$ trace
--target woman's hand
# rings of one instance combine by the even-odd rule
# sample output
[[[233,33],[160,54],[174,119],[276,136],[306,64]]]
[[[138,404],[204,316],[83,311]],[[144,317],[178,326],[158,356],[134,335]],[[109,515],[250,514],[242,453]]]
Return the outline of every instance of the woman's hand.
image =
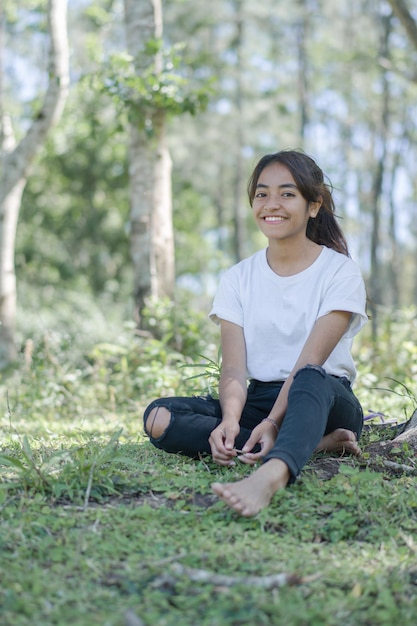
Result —
[[[252,465],[260,461],[272,448],[275,442],[277,434],[277,430],[271,422],[264,420],[254,428],[250,436],[242,450],[243,454],[238,457],[241,462]],[[261,447],[260,451],[255,453],[250,452],[257,444]]]
[[[222,421],[211,433],[209,440],[211,448],[213,460],[220,465],[226,465],[230,466],[235,464],[234,459],[237,455],[235,448],[235,440],[240,431],[240,427],[238,422],[234,420]]]

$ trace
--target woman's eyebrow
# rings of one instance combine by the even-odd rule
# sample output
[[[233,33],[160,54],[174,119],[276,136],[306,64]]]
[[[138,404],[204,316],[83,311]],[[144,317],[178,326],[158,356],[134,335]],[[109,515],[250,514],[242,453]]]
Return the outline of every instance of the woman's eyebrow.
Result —
[[[291,183],[285,183],[277,186],[281,189],[286,188],[290,188],[297,189],[297,187],[295,184]],[[257,190],[259,188],[267,188],[270,186],[263,183],[258,183],[256,186]]]

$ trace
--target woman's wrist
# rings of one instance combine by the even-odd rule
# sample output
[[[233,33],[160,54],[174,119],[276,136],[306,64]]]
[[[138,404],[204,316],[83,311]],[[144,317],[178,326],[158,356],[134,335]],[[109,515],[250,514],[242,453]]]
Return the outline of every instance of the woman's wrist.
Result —
[[[279,427],[277,423],[272,418],[268,417],[267,417],[262,420],[262,421],[267,422],[273,425],[275,429],[277,434],[278,434],[279,430]]]
[[[221,423],[228,423],[239,424],[240,420],[240,418],[236,416],[230,415],[223,415],[222,418]]]

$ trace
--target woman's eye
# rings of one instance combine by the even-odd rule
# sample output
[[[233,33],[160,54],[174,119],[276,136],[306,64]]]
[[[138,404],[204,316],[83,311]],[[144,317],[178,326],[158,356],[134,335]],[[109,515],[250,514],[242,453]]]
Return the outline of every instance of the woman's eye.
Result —
[[[261,198],[266,197],[266,194],[263,192],[259,192],[254,196],[257,198]]]

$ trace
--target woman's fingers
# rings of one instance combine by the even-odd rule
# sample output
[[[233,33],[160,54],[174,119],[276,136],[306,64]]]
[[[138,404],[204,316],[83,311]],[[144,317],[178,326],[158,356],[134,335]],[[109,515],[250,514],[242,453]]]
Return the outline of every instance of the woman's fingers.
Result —
[[[239,461],[245,464],[251,465],[255,464],[261,460],[261,456],[256,454],[249,453],[239,454],[238,457]]]

